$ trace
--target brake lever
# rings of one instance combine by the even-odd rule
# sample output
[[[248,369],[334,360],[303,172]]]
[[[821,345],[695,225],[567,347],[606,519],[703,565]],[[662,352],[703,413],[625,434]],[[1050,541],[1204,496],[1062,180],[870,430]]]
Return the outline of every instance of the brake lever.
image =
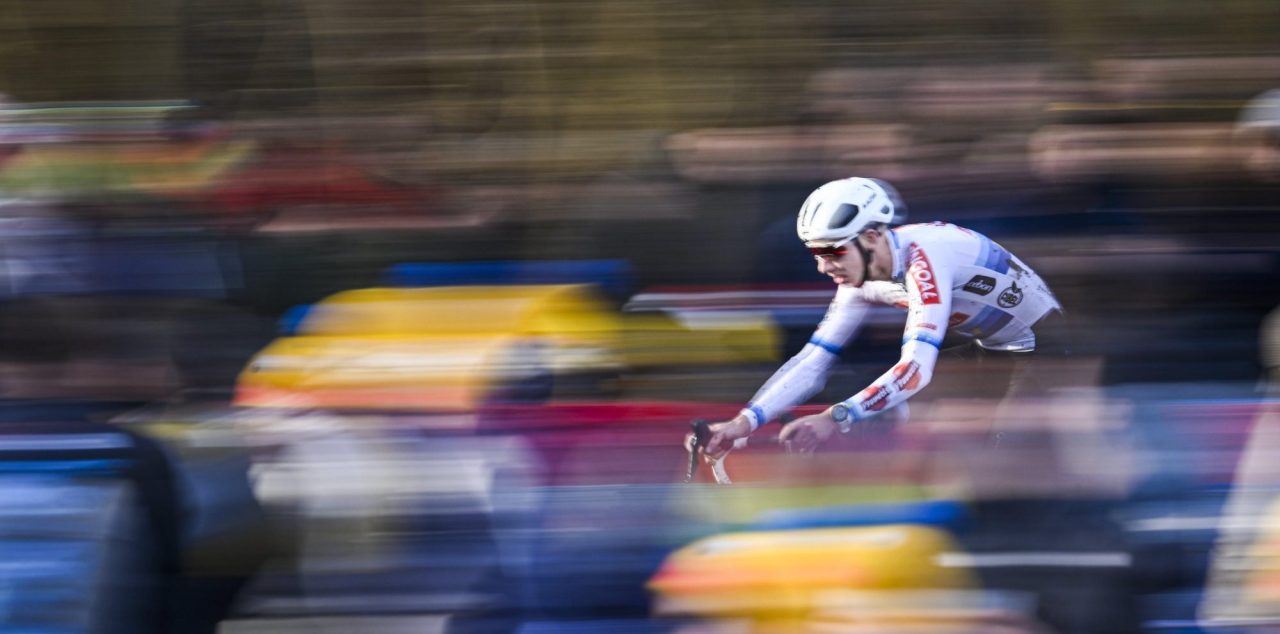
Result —
[[[689,456],[688,464],[684,482],[688,483],[693,482],[697,474],[699,457],[701,451],[708,443],[712,434],[709,428],[711,424],[704,419],[698,419],[691,422],[691,431],[685,438],[685,448]],[[708,465],[711,470],[714,480],[719,484],[731,484],[732,482],[725,467],[725,461],[730,450],[743,449],[749,446],[781,444],[776,436],[765,440],[758,439],[753,443],[749,436],[737,439],[716,459],[707,459]],[[783,426],[793,421],[794,417],[789,413],[785,413],[779,417],[779,423]]]
[[[687,470],[684,482],[693,482],[697,472],[700,450],[705,447],[710,438],[709,422],[703,419],[691,421],[691,432],[686,436],[685,445],[689,457]]]

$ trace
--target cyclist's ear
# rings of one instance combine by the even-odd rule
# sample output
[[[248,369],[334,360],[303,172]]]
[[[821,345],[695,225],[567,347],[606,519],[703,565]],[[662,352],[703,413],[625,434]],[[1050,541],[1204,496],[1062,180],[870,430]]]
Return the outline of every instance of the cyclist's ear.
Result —
[[[882,225],[878,225],[869,227],[861,232],[856,239],[866,251],[875,251],[881,242],[886,241],[886,228]]]

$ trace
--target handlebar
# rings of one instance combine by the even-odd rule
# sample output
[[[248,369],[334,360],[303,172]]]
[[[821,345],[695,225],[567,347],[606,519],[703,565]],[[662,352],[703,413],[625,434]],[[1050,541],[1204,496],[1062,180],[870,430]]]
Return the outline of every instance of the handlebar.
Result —
[[[699,456],[705,456],[702,451],[707,444],[712,434],[709,428],[711,423],[704,419],[691,421],[691,431],[685,438],[685,448],[688,453],[688,464],[684,482],[689,483],[694,481],[697,471]],[[763,435],[761,436],[749,436],[734,440],[731,450],[744,449],[750,447],[775,446],[782,444],[777,435]],[[706,458],[716,482],[720,484],[728,484],[732,483],[724,467],[724,462],[729,452],[727,451],[716,459]],[[791,420],[787,418],[780,421],[784,425]]]

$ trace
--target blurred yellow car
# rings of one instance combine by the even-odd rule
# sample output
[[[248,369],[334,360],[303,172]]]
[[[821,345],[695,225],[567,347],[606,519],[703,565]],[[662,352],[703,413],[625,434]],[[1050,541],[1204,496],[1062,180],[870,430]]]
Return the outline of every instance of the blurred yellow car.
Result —
[[[689,326],[661,313],[631,315],[618,313],[588,285],[471,286],[361,289],[338,293],[311,307],[294,335],[278,339],[253,357],[238,379],[236,403],[244,406],[400,409],[458,411],[471,409],[489,399],[510,396],[513,390],[548,397],[551,382],[573,377],[609,377],[630,369],[660,366],[723,365],[776,361],[780,340],[777,329],[767,316],[741,315]]]

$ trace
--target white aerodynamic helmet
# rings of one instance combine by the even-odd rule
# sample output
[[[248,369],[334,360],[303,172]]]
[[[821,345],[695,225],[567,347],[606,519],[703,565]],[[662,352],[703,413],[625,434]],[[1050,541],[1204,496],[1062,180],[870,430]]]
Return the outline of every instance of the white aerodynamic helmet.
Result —
[[[879,223],[890,225],[900,224],[906,220],[907,209],[899,194],[890,184],[877,179],[855,177],[828,182],[817,189],[804,201],[797,218],[797,233],[803,242],[839,243],[848,241],[871,225]]]

